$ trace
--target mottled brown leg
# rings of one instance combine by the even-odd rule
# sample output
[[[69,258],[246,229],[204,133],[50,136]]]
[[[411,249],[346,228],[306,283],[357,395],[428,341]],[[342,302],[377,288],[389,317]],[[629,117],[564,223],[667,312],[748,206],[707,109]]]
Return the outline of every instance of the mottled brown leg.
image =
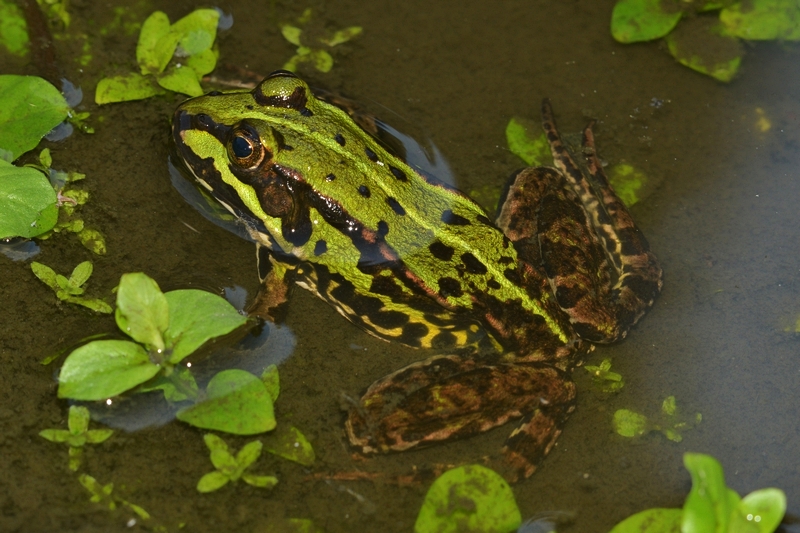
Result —
[[[408,366],[375,382],[364,395],[358,405],[350,409],[346,429],[351,444],[365,453],[399,451],[443,441],[471,436],[504,424],[512,419],[530,417],[529,421],[513,433],[506,445],[506,456],[513,474],[509,477],[528,476],[552,445],[567,414],[571,411],[575,393],[575,386],[564,373],[548,365],[506,363],[486,365],[470,357],[451,355],[434,357]]]
[[[584,148],[589,177],[585,175],[575,163],[561,141],[549,102],[545,100],[542,107],[544,127],[558,171],[548,168],[528,168],[516,175],[511,183],[506,201],[496,223],[515,244],[523,260],[534,266],[542,265],[559,305],[568,316],[575,331],[582,339],[594,342],[611,342],[625,336],[629,327],[635,323],[652,303],[661,286],[661,269],[647,242],[633,222],[627,209],[611,188],[595,153],[591,124],[584,130]]]

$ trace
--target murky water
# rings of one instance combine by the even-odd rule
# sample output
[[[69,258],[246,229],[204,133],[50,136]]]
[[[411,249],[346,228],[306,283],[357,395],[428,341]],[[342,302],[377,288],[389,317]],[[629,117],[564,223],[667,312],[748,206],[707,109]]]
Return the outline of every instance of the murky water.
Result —
[[[575,518],[559,531],[604,532],[623,517],[647,507],[680,507],[691,484],[680,459],[685,451],[709,452],[724,464],[729,485],[742,494],[770,485],[786,490],[790,513],[800,514],[800,427],[798,399],[800,337],[784,331],[800,313],[800,182],[797,167],[800,162],[800,48],[766,43],[748,48],[739,78],[727,86],[678,66],[658,44],[623,46],[613,42],[607,29],[613,0],[587,2],[527,1],[437,3],[411,2],[223,2],[219,7],[234,14],[234,28],[219,38],[221,60],[266,73],[280,66],[294,52],[277,28],[311,6],[316,19],[335,28],[361,24],[365,33],[333,54],[337,62],[331,73],[304,72],[310,82],[366,103],[378,113],[384,107],[426,132],[448,158],[464,190],[501,184],[521,162],[505,148],[504,127],[512,115],[537,119],[540,98],[550,96],[563,132],[579,132],[589,117],[598,119],[596,138],[601,156],[611,164],[625,161],[644,171],[657,186],[632,211],[665,269],[664,292],[622,344],[599,348],[587,359],[594,364],[609,356],[627,384],[614,396],[594,392],[584,369],[575,370],[580,400],[557,445],[532,478],[513,486],[523,517],[560,510]],[[383,343],[360,331],[305,291],[296,290],[287,321],[297,339],[296,352],[281,367],[282,393],[276,407],[279,420],[289,420],[311,439],[319,458],[311,469],[265,455],[254,470],[281,478],[272,492],[239,484],[208,495],[197,494],[195,484],[211,467],[200,431],[179,423],[116,436],[85,453],[84,468],[104,484],[113,481],[116,493],[150,511],[156,522],[174,532],[182,522],[186,531],[263,531],[272,518],[309,518],[326,531],[410,531],[427,486],[400,487],[392,480],[414,467],[475,462],[499,449],[511,426],[467,441],[363,461],[350,455],[342,430],[341,392],[355,397],[374,380],[427,354]],[[92,198],[84,210],[86,220],[107,234],[108,255],[94,258],[76,240],[63,236],[44,242],[38,260],[64,273],[86,258],[95,262],[89,293],[108,296],[123,272],[145,271],[166,290],[194,287],[222,292],[224,286],[243,285],[252,295],[257,288],[253,246],[208,223],[171,188],[167,168],[168,120],[180,96],[102,107],[86,104],[98,133],[53,145],[54,167],[84,171]],[[0,357],[4,366],[0,378],[0,531],[146,531],[143,525],[125,526],[132,513],[98,508],[67,468],[66,449],[38,437],[40,429],[65,426],[67,404],[55,398],[54,366],[40,366],[39,360],[89,334],[113,331],[114,320],[56,303],[52,292],[33,277],[28,265],[0,257]],[[114,18],[108,4],[74,4],[74,26],[92,37],[94,60],[82,73],[70,59],[78,54],[72,42],[60,42],[65,74],[92,95],[95,83],[114,63],[132,67],[136,35],[101,37],[98,31]],[[686,413],[702,412],[703,422],[675,444],[656,432],[637,441],[614,434],[610,418],[621,407],[654,415],[669,394]],[[318,476],[357,469],[383,474],[371,481],[331,481]],[[188,1],[161,6],[173,21],[197,6]],[[30,67],[6,61],[2,72],[34,73]],[[139,4],[140,20],[159,5]],[[758,126],[762,115],[772,123],[767,132]],[[227,439],[237,449],[251,438]]]

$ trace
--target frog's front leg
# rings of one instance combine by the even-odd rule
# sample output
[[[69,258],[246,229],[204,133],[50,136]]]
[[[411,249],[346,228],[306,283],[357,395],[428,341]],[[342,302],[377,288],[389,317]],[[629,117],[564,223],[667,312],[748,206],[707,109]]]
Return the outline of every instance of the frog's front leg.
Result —
[[[513,419],[523,418],[523,424],[511,434],[503,450],[508,471],[505,476],[510,480],[531,475],[540,459],[547,453],[560,433],[561,424],[574,407],[575,387],[565,373],[549,365],[530,363],[524,364],[508,363],[484,364],[472,358],[448,354],[412,364],[375,382],[356,405],[350,408],[346,429],[351,444],[365,453],[399,451],[443,441],[471,436],[504,424]]]
[[[294,275],[291,270],[281,263],[273,260],[269,248],[259,243],[257,247],[257,256],[259,277],[261,284],[258,295],[247,309],[248,316],[256,316],[269,322],[280,322],[285,318],[288,298]]]

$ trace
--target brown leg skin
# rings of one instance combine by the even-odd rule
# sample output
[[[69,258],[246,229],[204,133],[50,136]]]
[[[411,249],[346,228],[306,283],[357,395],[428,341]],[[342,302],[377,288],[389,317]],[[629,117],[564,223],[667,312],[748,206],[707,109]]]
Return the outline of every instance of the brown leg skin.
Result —
[[[608,277],[609,283],[584,279],[586,264],[575,263],[575,245],[569,238],[574,228],[554,209],[545,217],[547,206],[540,207],[538,223],[543,262],[562,309],[569,315],[576,330],[582,338],[595,342],[612,342],[625,336],[629,327],[635,323],[652,304],[662,285],[662,271],[646,240],[634,223],[627,209],[611,188],[596,155],[591,124],[584,130],[584,150],[589,177],[583,174],[564,146],[557,129],[549,101],[545,100],[542,105],[543,125],[556,165],[583,206],[585,220],[588,216],[587,234],[579,237],[591,239],[594,250],[591,255],[601,254],[605,257],[603,278]],[[588,294],[578,294],[580,288],[592,287]]]
[[[566,374],[548,365],[532,364],[506,364],[486,365],[468,357],[449,355],[435,357],[408,366],[374,383],[365,394],[358,405],[350,409],[346,429],[350,442],[364,453],[400,451],[447,440],[467,437],[483,432],[517,418],[527,417],[531,419],[512,434],[506,445],[506,456],[510,469],[510,478],[529,475],[552,445],[567,414],[572,410],[576,389]]]

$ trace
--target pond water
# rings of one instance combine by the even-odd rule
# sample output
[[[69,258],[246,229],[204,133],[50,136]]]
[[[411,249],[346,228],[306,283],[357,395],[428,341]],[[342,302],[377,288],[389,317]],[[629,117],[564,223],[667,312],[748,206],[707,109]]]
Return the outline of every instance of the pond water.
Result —
[[[597,393],[584,369],[575,369],[579,401],[556,446],[531,478],[512,487],[524,518],[555,512],[568,521],[558,531],[604,533],[624,517],[649,507],[680,507],[691,485],[681,459],[685,451],[705,452],[721,460],[729,485],[741,494],[772,485],[786,491],[790,514],[800,515],[800,337],[791,331],[800,313],[800,92],[800,47],[763,42],[747,48],[739,78],[726,86],[678,65],[658,42],[623,47],[609,36],[612,1],[395,2],[350,0],[333,2],[221,2],[218,7],[234,15],[234,27],[219,37],[220,61],[268,74],[294,53],[278,28],[312,6],[314,21],[335,28],[360,24],[364,34],[333,52],[337,64],[329,74],[300,70],[310,83],[353,98],[384,117],[396,116],[428,135],[449,161],[462,189],[499,188],[521,163],[507,148],[503,131],[511,115],[537,120],[540,98],[551,97],[562,132],[576,133],[593,117],[599,154],[611,165],[625,161],[646,173],[652,184],[631,211],[664,268],[664,290],[652,309],[620,344],[599,347],[585,359],[591,365],[609,357],[627,384],[618,395]],[[419,467],[480,462],[500,449],[511,425],[466,441],[364,460],[352,455],[344,438],[340,395],[358,396],[374,380],[429,354],[384,343],[357,329],[308,292],[294,291],[286,324],[297,338],[295,352],[280,365],[282,388],[276,415],[301,429],[313,443],[318,459],[311,469],[274,457],[262,457],[254,470],[281,479],[270,492],[240,483],[204,496],[195,491],[196,480],[211,469],[201,431],[177,422],[132,433],[121,433],[85,452],[84,469],[125,499],[144,507],[167,530],[206,531],[267,531],[271,520],[285,517],[308,518],[328,532],[411,530],[429,482],[399,487],[397,477]],[[84,171],[91,198],[83,210],[85,221],[106,234],[108,254],[97,258],[67,235],[44,241],[38,260],[64,273],[85,259],[95,262],[89,295],[108,295],[123,272],[144,271],[164,289],[244,287],[252,296],[258,289],[253,246],[204,220],[171,186],[167,164],[170,119],[179,95],[97,108],[91,101],[95,83],[116,65],[132,68],[137,33],[101,34],[114,18],[112,3],[72,3],[73,30],[88,34],[94,59],[85,68],[76,64],[77,41],[57,42],[65,76],[83,88],[96,132],[51,145],[55,168]],[[145,531],[152,526],[128,522],[135,515],[124,509],[109,511],[93,504],[67,467],[66,449],[36,435],[44,428],[65,427],[67,403],[56,398],[55,364],[43,367],[40,360],[90,334],[114,331],[114,320],[56,302],[52,291],[36,280],[27,264],[0,257],[0,356],[4,365],[0,378],[0,531]],[[654,416],[670,394],[685,414],[702,413],[702,422],[676,443],[655,432],[634,441],[615,434],[612,413],[624,407]],[[141,20],[154,9],[165,10],[173,21],[197,7],[193,2],[139,2],[131,19]],[[34,68],[0,56],[1,72],[35,74]],[[331,475],[357,470],[380,474],[372,480],[338,481]],[[226,438],[235,450],[253,438]]]

